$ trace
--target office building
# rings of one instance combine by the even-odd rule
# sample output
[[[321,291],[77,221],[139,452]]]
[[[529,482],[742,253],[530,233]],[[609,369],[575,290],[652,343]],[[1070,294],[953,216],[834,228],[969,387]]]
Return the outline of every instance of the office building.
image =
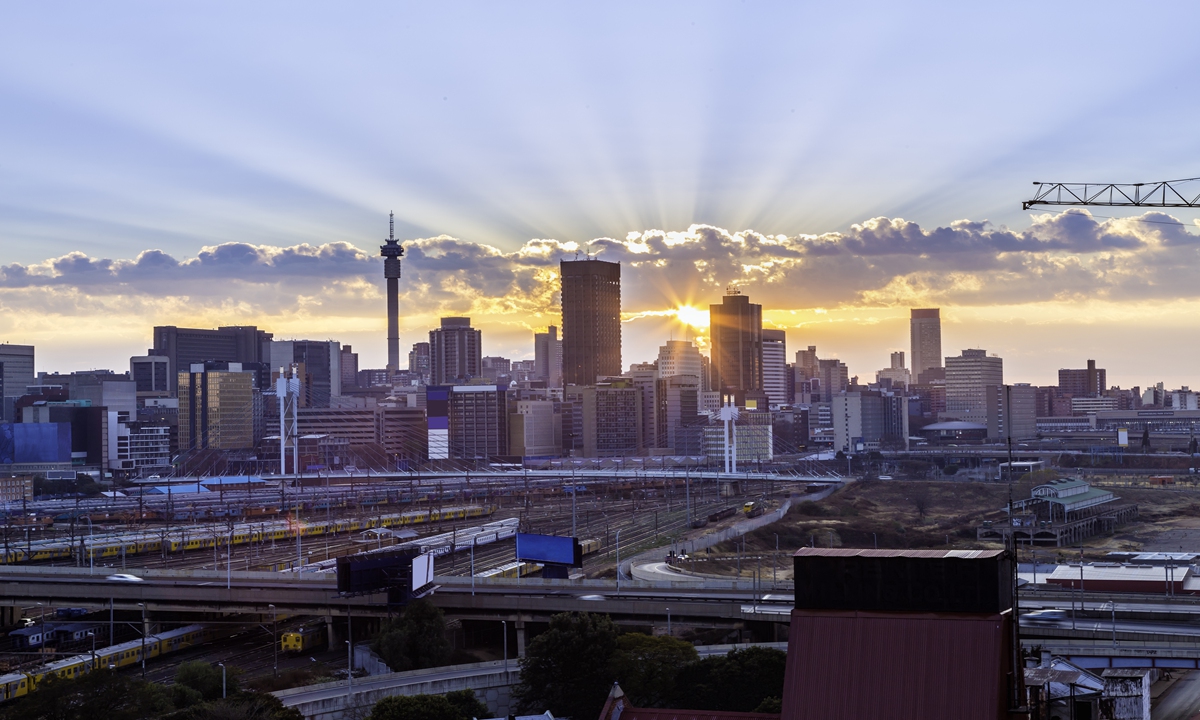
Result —
[[[331,398],[341,396],[342,378],[341,364],[342,350],[339,342],[331,341],[294,340],[290,341],[273,341],[269,343],[269,366],[274,374],[280,369],[298,365],[302,384],[302,407],[330,407]]]
[[[794,371],[797,381],[802,380],[808,380],[820,377],[819,369],[819,365],[816,346],[808,346],[806,350],[797,350],[795,357]]]
[[[678,455],[703,455],[702,431],[697,432],[694,428],[702,424],[700,413],[700,387],[698,375],[674,375],[656,379],[654,397],[654,433],[652,447],[658,450]]]
[[[699,379],[704,373],[704,359],[699,350],[691,341],[683,340],[668,340],[665,345],[660,346],[657,361],[657,368],[658,376],[662,378],[684,375],[693,376]]]
[[[831,402],[833,397],[838,394],[849,390],[849,381],[848,366],[836,359],[819,359],[818,364],[818,377],[820,384],[821,402]]]
[[[230,450],[254,447],[254,397],[253,374],[234,370],[208,370],[202,362],[190,366],[189,372],[179,372],[177,380],[179,407],[179,441],[181,451],[208,449]]]
[[[33,500],[33,475],[24,476],[0,476],[0,502],[9,503],[21,503]]]
[[[351,345],[346,345],[341,348],[340,360],[339,363],[341,380],[340,381],[341,388],[345,389],[357,387],[358,363],[358,353],[353,352]]]
[[[431,386],[426,387],[426,404],[429,456],[430,460],[451,459],[489,462],[500,456],[508,455],[509,440],[508,423],[508,394],[506,388],[488,385]]]
[[[960,357],[945,357],[945,418],[988,425],[988,386],[1003,386],[1003,363],[1001,358],[987,355],[986,351],[981,349],[962,350]]]
[[[154,398],[171,397],[171,371],[170,360],[165,356],[148,355],[130,357],[130,377],[135,385],[137,398],[142,401],[146,398]]]
[[[34,364],[34,345],[18,345],[5,343],[0,345],[0,419],[10,422],[16,420],[15,403],[16,399],[26,394],[26,388],[34,384],[35,373]]]
[[[1103,396],[1107,388],[1106,379],[1106,370],[1102,368],[1097,368],[1095,360],[1088,359],[1086,369],[1058,369],[1058,388],[1061,395],[1074,398],[1098,398]]]
[[[550,458],[559,456],[562,443],[561,415],[555,410],[555,402],[547,400],[520,400],[515,403],[513,411],[509,418],[509,454],[525,458]]]
[[[648,446],[652,445],[655,437],[654,425],[656,382],[660,375],[657,363],[635,363],[630,366],[630,371],[623,376],[631,381],[632,385],[639,390],[642,404],[641,420],[642,424],[641,435],[644,443]]]
[[[420,407],[387,404],[376,409],[377,435],[389,461],[389,466],[399,469],[430,459],[429,442],[429,427],[425,409]],[[448,446],[447,436],[442,436],[441,448],[445,450]]]
[[[1037,424],[1038,388],[1025,383],[1019,384],[987,386],[986,393],[989,403],[987,409],[987,438],[996,442],[1004,442],[1010,437],[1015,441],[1037,437]]]
[[[621,264],[589,259],[573,261],[561,261],[560,266],[562,289],[563,383],[578,385],[594,385],[600,377],[619,376],[622,368],[621,355]]]
[[[507,358],[490,356],[481,358],[481,377],[488,379],[495,385],[498,381],[503,381],[503,384],[507,385],[511,375],[511,360]]]
[[[470,317],[442,317],[440,328],[430,331],[429,347],[430,351],[430,385],[447,385],[457,383],[465,383],[473,378],[482,376],[481,332],[471,327]]]
[[[710,330],[712,369],[712,388],[726,395],[734,395],[737,405],[743,405],[748,393],[761,393],[763,386],[763,367],[762,306],[750,303],[749,298],[732,287],[722,299],[722,303],[710,305]]]
[[[155,326],[154,331],[154,347],[149,354],[168,357],[171,370],[171,395],[177,394],[177,379],[194,364],[215,361],[239,363],[265,363],[269,361],[269,343],[273,334],[259,330],[254,326],[226,326],[214,330],[208,329],[181,328],[174,326]]]
[[[922,376],[928,371],[942,368],[940,309],[912,309],[910,321],[911,361],[911,377],[913,382],[919,384],[928,384],[932,377],[928,380]]]
[[[775,408],[788,404],[788,370],[786,348],[786,331],[774,329],[763,329],[762,334],[762,348],[763,390],[767,396],[771,407]]]
[[[739,471],[747,471],[761,469],[761,463],[770,461],[774,455],[774,430],[770,413],[765,411],[748,411],[741,413],[734,426],[735,441],[734,456]],[[704,425],[702,428],[705,440],[705,454],[710,465],[719,465],[723,462],[725,450],[724,428],[722,423]]]
[[[642,392],[631,380],[620,378],[580,388],[582,411],[583,456],[588,457],[627,457],[640,455],[644,448],[643,429],[644,425]]]
[[[881,449],[898,450],[907,450],[908,424],[909,415],[906,397],[902,394],[880,391],[858,391],[839,394],[832,399],[831,406],[834,448],[846,452],[876,451]]]
[[[903,387],[907,388],[910,384],[911,375],[905,366],[905,355],[903,351],[891,352],[890,367],[876,372],[876,382],[882,384],[888,384],[892,387],[896,388]]]
[[[545,333],[535,333],[534,342],[535,350],[533,379],[546,382],[548,387],[562,387],[563,350],[562,341],[558,337],[558,330],[556,326],[550,325]]]

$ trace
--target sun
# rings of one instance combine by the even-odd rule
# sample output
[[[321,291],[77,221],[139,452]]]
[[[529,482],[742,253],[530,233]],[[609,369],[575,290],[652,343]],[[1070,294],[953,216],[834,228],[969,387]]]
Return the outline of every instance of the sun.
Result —
[[[675,309],[674,313],[678,320],[687,325],[697,328],[708,328],[710,324],[709,312],[689,305],[682,305]]]

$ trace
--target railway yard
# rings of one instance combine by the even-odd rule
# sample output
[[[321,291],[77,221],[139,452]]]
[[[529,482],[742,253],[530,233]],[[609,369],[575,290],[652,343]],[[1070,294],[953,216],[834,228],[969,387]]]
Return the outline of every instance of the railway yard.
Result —
[[[578,536],[586,550],[581,573],[587,577],[614,576],[618,529],[621,558],[659,546],[664,549],[710,517],[719,523],[746,503],[804,490],[800,478],[753,478],[735,482],[667,474],[651,477],[551,477],[514,474],[473,477],[335,482],[237,489],[197,494],[55,499],[10,508],[4,518],[2,560],[11,564],[87,567],[97,574],[134,576],[142,569],[256,570],[281,572],[332,572],[339,556],[404,545],[434,554],[437,576],[515,576],[515,532]],[[97,608],[64,609],[50,599],[32,607],[16,608],[0,645],[0,669],[16,677],[36,671],[48,662],[75,659],[81,668],[106,662],[91,655],[94,640],[98,657],[115,642],[133,646],[130,662],[116,663],[118,671],[141,673],[141,618],[132,612]],[[280,650],[282,638],[312,618],[280,617],[274,625],[259,618],[223,617],[206,618],[204,635],[160,653],[146,652],[146,678],[169,683],[179,663],[200,658],[237,667],[246,680],[295,669],[323,676],[347,668],[345,649],[319,647],[297,653]],[[150,632],[159,634],[188,626],[195,618],[155,617]],[[90,628],[88,636],[51,631],[68,625]],[[355,640],[365,640],[367,628],[357,629]],[[541,568],[527,565],[522,574]],[[37,633],[37,647],[28,642]]]

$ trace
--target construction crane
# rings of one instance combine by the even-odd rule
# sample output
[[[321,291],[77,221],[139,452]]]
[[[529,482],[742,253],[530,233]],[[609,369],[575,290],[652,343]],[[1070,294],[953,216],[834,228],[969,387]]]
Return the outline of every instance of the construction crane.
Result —
[[[1023,211],[1035,206],[1098,206],[1121,207],[1194,208],[1200,207],[1200,191],[1193,195],[1180,188],[1182,184],[1200,180],[1200,178],[1186,178],[1186,179],[1145,183],[1110,184],[1087,183],[1053,183],[1033,182],[1037,189],[1032,199],[1022,202]]]

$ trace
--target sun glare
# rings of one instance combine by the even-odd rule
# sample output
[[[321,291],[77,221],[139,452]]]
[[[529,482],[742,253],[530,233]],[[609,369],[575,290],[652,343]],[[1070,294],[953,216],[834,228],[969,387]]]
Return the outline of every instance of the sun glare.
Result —
[[[696,328],[706,328],[710,326],[709,312],[689,305],[684,305],[677,308],[674,313],[679,321]]]

